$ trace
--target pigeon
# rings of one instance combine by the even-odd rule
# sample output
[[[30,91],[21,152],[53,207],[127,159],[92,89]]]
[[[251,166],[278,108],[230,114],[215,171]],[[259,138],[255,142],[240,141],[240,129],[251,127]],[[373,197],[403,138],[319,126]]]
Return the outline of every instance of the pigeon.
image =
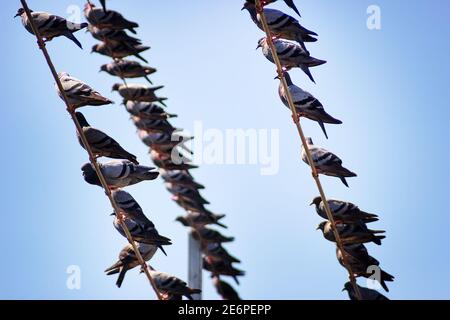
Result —
[[[107,11],[106,4],[106,0],[100,0],[100,2],[102,6],[104,12],[106,13]]]
[[[264,9],[264,13],[267,23],[272,35],[278,38],[281,38],[298,42],[305,51],[308,52],[305,46],[304,42],[316,42],[318,34],[305,28],[294,18],[278,10],[272,9]],[[264,29],[260,15],[257,11],[255,4],[247,1],[244,5],[242,9],[248,11],[254,23],[264,32]]]
[[[174,201],[181,207],[185,210],[187,211],[200,212],[207,212],[208,210],[202,204],[194,202],[194,201],[182,198],[183,197],[176,196],[172,196],[172,200]]]
[[[109,45],[105,43],[101,43],[93,46],[91,52],[91,53],[95,52],[115,59],[121,59],[132,55],[147,63],[149,62],[143,57],[139,54],[151,48],[150,47],[141,45],[136,45],[132,46],[122,43],[115,44],[113,45]]]
[[[138,134],[141,141],[156,152],[171,153],[175,147],[176,148],[180,147],[184,149],[188,149],[184,144],[184,143],[194,138],[180,135],[175,132],[171,134],[170,133],[156,132],[151,132],[144,130],[138,130]],[[151,157],[155,160],[159,158],[156,154]],[[171,168],[171,170],[175,170],[181,168]]]
[[[87,29],[91,34],[94,38],[107,44],[111,46],[122,44],[132,47],[135,46],[142,45],[142,41],[140,39],[133,37],[129,35],[124,31],[120,30],[105,28],[99,28],[92,25],[89,25]]]
[[[116,61],[111,63],[102,65],[100,71],[104,71],[108,73],[113,76],[116,76],[122,78],[137,78],[144,77],[151,85],[152,83],[148,76],[149,75],[156,72],[157,70],[153,68],[149,67],[144,67],[139,63],[135,61],[125,60],[121,60],[116,62]]]
[[[58,77],[61,83],[66,97],[68,101],[70,111],[72,112],[76,109],[85,106],[99,106],[113,104],[114,102],[103,96],[88,85],[64,72],[58,73]],[[60,98],[64,100],[64,98],[57,85],[54,85]]]
[[[275,39],[273,42],[278,56],[283,67],[286,71],[296,67],[301,69],[309,78],[313,83],[316,83],[309,69],[310,67],[314,67],[322,65],[327,62],[310,56],[308,52],[304,50],[301,46],[291,42],[279,39]],[[259,39],[257,49],[262,48],[263,55],[267,58],[270,62],[275,63],[266,37]]]
[[[233,263],[238,263],[242,262],[238,259],[229,254],[225,248],[219,243],[208,243],[203,250],[204,254],[210,257],[214,260],[221,260]]]
[[[99,28],[105,28],[122,30],[126,29],[135,34],[137,33],[134,29],[140,27],[137,23],[130,21],[126,19],[119,13],[115,11],[111,10],[106,11],[106,12],[99,8],[96,8],[92,3],[87,3],[84,9],[84,13],[86,18],[89,23]]]
[[[294,0],[284,0],[285,3],[292,9],[301,17],[301,15],[294,2],[292,1]],[[262,0],[261,2],[263,5],[264,6],[268,4],[270,4],[275,2],[278,0]],[[247,0],[247,2],[249,2],[253,4],[256,4],[255,0]]]
[[[345,177],[356,177],[357,175],[349,170],[342,166],[342,160],[334,154],[327,150],[318,146],[315,146],[311,138],[307,138],[307,146],[311,153],[312,159],[318,173],[326,175],[340,178],[345,186],[349,187]],[[302,146],[302,160],[309,165],[305,150],[305,146]]]
[[[154,281],[159,291],[164,294],[169,295],[174,295],[179,296],[179,295],[187,297],[189,300],[193,300],[191,294],[197,294],[201,293],[201,289],[193,289],[187,286],[186,282],[185,282],[178,278],[169,274],[153,270],[149,270],[150,274]]]
[[[160,171],[161,176],[166,182],[170,182],[175,183],[184,187],[197,190],[206,188],[201,184],[197,183],[189,172],[190,171],[176,170],[169,171],[162,169]]]
[[[191,164],[189,159],[183,157],[179,157],[180,162],[175,163],[171,158],[172,154],[171,153],[167,154],[161,152],[160,150],[152,149],[150,153],[150,156],[155,166],[167,170],[189,170],[198,168],[198,166]]]
[[[369,223],[373,222],[378,221],[378,216],[374,214],[369,213],[362,211],[355,205],[349,202],[339,201],[341,200],[328,199],[327,201],[334,218],[338,222],[346,224],[349,224],[361,221],[365,223]],[[328,219],[325,208],[322,201],[321,197],[315,197],[310,205],[315,205],[317,214],[325,219]]]
[[[175,219],[187,227],[191,227],[195,229],[201,229],[210,224],[215,224],[224,228],[228,227],[218,221],[226,216],[222,214],[221,215],[207,214],[200,212],[189,211],[186,216],[180,216]]]
[[[165,251],[162,246],[168,245],[172,244],[170,239],[159,234],[154,225],[151,221],[144,226],[134,220],[129,218],[125,218],[124,222],[127,228],[131,234],[134,241],[141,243],[152,245],[156,245],[165,255],[167,255]],[[115,228],[122,236],[126,238],[126,234],[122,228],[119,218],[115,217],[113,224]]]
[[[174,195],[180,196],[197,202],[203,204],[210,204],[210,202],[203,198],[199,192],[198,190],[188,188],[169,182],[166,185],[167,190]]]
[[[203,242],[204,243],[219,243],[230,242],[234,241],[234,237],[227,237],[222,235],[222,234],[215,230],[205,227],[200,229],[193,232],[193,235],[195,239]]]
[[[335,124],[342,124],[342,121],[338,120],[327,113],[324,109],[323,105],[313,95],[306,91],[295,85],[294,85],[288,72],[284,72],[284,76],[285,78],[294,103],[298,118],[302,116],[314,121],[318,122],[326,138],[328,138],[324,123]],[[286,107],[290,109],[288,102],[287,94],[283,84],[280,80],[279,90],[278,90],[280,98],[283,103]]]
[[[105,270],[106,275],[111,275],[119,273],[116,283],[117,287],[121,287],[127,271],[132,269],[140,265],[139,261],[135,253],[131,244],[127,244],[121,251],[119,255],[119,260],[114,264],[110,267]],[[153,257],[157,250],[157,246],[139,243],[137,243],[138,249],[142,257],[145,261],[149,261]]]
[[[122,188],[142,182],[142,181],[153,180],[157,178],[159,174],[157,171],[153,171],[155,168],[135,164],[127,160],[123,160],[119,161],[112,161],[104,163],[99,163],[100,169],[108,185],[111,189]],[[85,163],[81,169],[86,182],[93,185],[102,186],[97,174],[92,164],[90,163]]]
[[[142,118],[134,116],[131,117],[131,118],[136,127],[141,130],[144,130],[152,132],[162,132],[166,133],[171,134],[176,131],[180,130],[174,127],[165,119],[152,119]]]
[[[213,279],[213,283],[216,289],[218,294],[225,300],[241,300],[241,299],[238,294],[233,287],[226,282],[219,279],[221,278],[217,277],[214,277]]]
[[[153,224],[145,215],[141,207],[137,202],[132,196],[131,194],[121,189],[117,189],[112,191],[112,196],[114,200],[122,212],[126,217],[130,218],[143,226],[149,225],[153,226]]]
[[[367,288],[364,288],[358,285],[357,284],[360,293],[361,295],[361,299],[364,300],[389,300],[389,299],[380,293],[375,290]],[[347,282],[344,287],[345,288],[341,291],[347,291],[350,299],[353,300],[358,300],[357,294],[356,293],[351,283]]]
[[[148,102],[159,102],[165,106],[164,102],[168,98],[160,98],[155,95],[155,91],[162,89],[164,86],[149,87],[144,85],[136,84],[130,84],[126,85],[122,84],[115,84],[112,89],[114,91],[118,91],[121,96],[127,101],[131,100],[135,101]]]
[[[133,163],[137,165],[139,164],[135,155],[132,154],[123,149],[115,140],[103,132],[90,126],[83,114],[79,112],[76,112],[75,115],[79,123],[82,128],[84,134],[95,157],[107,157],[117,159],[126,159]],[[81,139],[78,132],[77,133],[78,139],[81,146],[85,148]]]
[[[172,114],[165,112],[163,108],[158,105],[154,103],[128,100],[124,104],[127,111],[132,115],[145,119],[151,119],[155,120],[173,118],[177,117],[177,114]]]
[[[222,275],[226,276],[230,276],[234,279],[237,284],[239,284],[238,276],[241,276],[245,275],[245,272],[236,268],[234,268],[230,262],[222,261],[224,260],[217,261],[213,261],[210,257],[206,256],[203,259],[203,268],[208,271],[212,273],[212,277]]]
[[[378,245],[381,245],[381,240],[386,236],[378,234],[383,233],[386,231],[378,230],[372,230],[368,229],[366,225],[360,222],[359,224],[337,224],[336,227],[339,233],[343,245],[354,244],[358,244],[372,242]],[[322,231],[324,238],[335,243],[336,241],[332,228],[331,222],[325,221],[320,223],[317,229]]]
[[[45,42],[50,42],[54,37],[64,36],[73,41],[76,45],[82,49],[82,46],[78,39],[72,34],[78,31],[87,27],[88,25],[87,23],[83,23],[79,24],[70,22],[63,18],[46,12],[34,12],[30,10],[33,20],[38,31],[40,36],[45,38]],[[15,16],[16,17],[21,16],[22,23],[26,30],[32,34],[34,34],[31,24],[25,11],[23,8],[20,8]]]
[[[374,258],[370,256],[366,248],[363,244],[355,244],[351,245],[344,246],[344,249],[347,254],[347,260],[350,265],[352,272],[358,276],[369,278],[373,276],[373,272],[369,272],[369,267],[379,266],[380,265],[379,261]],[[381,285],[385,291],[390,292],[385,282],[387,281],[390,282],[394,281],[394,277],[386,272],[380,268],[380,279],[376,279]],[[341,265],[345,267],[343,260],[343,256],[341,250],[338,248],[336,248],[336,255],[338,260]]]

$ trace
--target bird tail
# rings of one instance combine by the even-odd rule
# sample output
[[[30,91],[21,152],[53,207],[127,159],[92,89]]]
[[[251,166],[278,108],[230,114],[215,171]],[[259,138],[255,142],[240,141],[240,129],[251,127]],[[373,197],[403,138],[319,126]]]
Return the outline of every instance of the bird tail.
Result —
[[[217,221],[216,220],[215,224],[223,228],[227,229],[228,227],[225,225]]]
[[[111,275],[116,274],[120,272],[120,267],[114,267],[116,268],[110,267],[112,268],[108,268],[106,271],[105,269],[106,275]]]
[[[144,173],[141,176],[142,179],[147,180],[152,180],[156,179],[159,175],[159,173],[158,172],[148,171]]]
[[[126,159],[135,164],[135,165],[139,165],[139,163],[136,156],[132,154],[127,152]]]
[[[381,240],[385,238],[385,236],[384,235],[380,236],[381,235],[377,235],[373,237],[372,242],[373,242],[378,245],[381,245]]]
[[[146,74],[144,77],[149,83],[153,85],[153,83]]]
[[[164,107],[168,107],[167,106],[164,102],[166,100],[168,100],[168,98],[163,98],[165,97],[161,98],[157,98],[159,99],[157,101],[163,105]]]
[[[127,271],[127,269],[126,268],[122,268],[117,279],[116,284],[117,287],[120,288],[122,284],[125,277],[125,275]]]
[[[147,60],[138,53],[134,53],[134,56],[143,61],[146,63],[148,63],[148,60]]]
[[[345,177],[340,177],[341,180],[344,185],[348,188],[349,188],[349,186],[347,182]]]
[[[131,33],[136,34],[137,34],[136,30],[133,29],[138,27],[136,23],[136,27],[131,27],[126,29],[129,30]]]
[[[75,43],[79,48],[83,49],[83,48],[81,44],[77,38],[70,32],[65,33],[64,35]]]
[[[158,86],[151,88],[151,91],[156,91],[161,89],[164,88],[164,85],[160,85],[162,86]]]
[[[294,0],[285,0],[286,4],[299,15],[300,18],[301,16],[301,15],[294,2],[292,1]]]
[[[381,271],[381,276],[380,283],[383,288],[386,292],[389,292],[389,288],[387,286],[385,282],[387,281],[390,282],[394,281],[394,276],[393,276],[386,272],[382,270]]]
[[[310,71],[308,66],[304,65],[299,65],[299,67],[309,78],[313,83],[316,83]]]
[[[235,238],[233,237],[224,237],[220,240],[222,240],[222,242],[230,242],[234,241]]]
[[[327,140],[328,138],[328,137],[325,126],[323,121],[319,120],[318,123],[322,130],[326,138]]]
[[[167,254],[162,245],[158,245],[158,248],[162,251],[165,256],[167,256]]]
[[[318,40],[318,39],[308,34],[309,35],[303,35],[302,37],[302,41],[305,42],[317,42]]]
[[[314,67],[322,65],[326,63],[327,63],[327,61],[315,58],[313,58],[311,57],[307,63],[306,63],[308,67]]]

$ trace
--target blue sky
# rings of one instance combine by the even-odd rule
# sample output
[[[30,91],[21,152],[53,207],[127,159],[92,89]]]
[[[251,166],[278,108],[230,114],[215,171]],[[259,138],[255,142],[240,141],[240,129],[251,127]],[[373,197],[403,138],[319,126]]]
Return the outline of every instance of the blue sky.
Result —
[[[373,227],[387,230],[387,238],[381,247],[368,245],[369,252],[380,261],[383,269],[397,277],[388,296],[393,299],[449,299],[450,236],[445,227],[448,211],[446,207],[450,178],[445,161],[449,158],[447,119],[450,115],[445,94],[448,84],[450,43],[445,39],[450,30],[446,13],[450,5],[441,1],[357,0],[333,1],[298,1],[303,25],[319,33],[319,42],[307,46],[314,56],[329,61],[326,65],[312,69],[317,85],[311,84],[300,70],[291,71],[294,82],[319,98],[330,113],[343,120],[343,126],[327,126],[330,139],[326,141],[316,124],[304,121],[304,130],[319,144],[335,152],[359,177],[349,179],[350,189],[345,188],[338,179],[322,178],[328,197],[351,201],[382,218]],[[168,97],[169,111],[180,114],[173,124],[193,131],[195,121],[201,121],[205,128],[226,129],[280,129],[280,169],[277,175],[262,176],[258,165],[202,165],[193,175],[208,188],[202,193],[212,203],[211,210],[226,213],[227,234],[237,237],[227,248],[243,261],[241,268],[248,272],[238,289],[244,299],[347,299],[341,290],[348,276],[335,259],[334,246],[314,230],[321,220],[308,205],[317,192],[307,166],[301,163],[299,141],[289,113],[278,99],[274,67],[255,48],[261,33],[241,9],[241,0],[111,1],[110,6],[141,25],[137,35],[153,48],[144,55],[159,72],[151,77],[156,84],[165,84],[161,94]],[[3,228],[0,234],[3,262],[0,266],[0,299],[148,299],[154,297],[144,277],[134,270],[129,273],[121,290],[115,287],[115,278],[105,276],[102,271],[113,262],[126,241],[112,228],[109,203],[99,188],[85,184],[79,168],[88,158],[75,139],[75,131],[53,87],[53,81],[33,38],[14,17],[20,1],[7,1],[0,14],[4,23],[0,31],[3,45],[1,85],[4,93],[1,115],[2,177]],[[48,47],[58,71],[66,71],[88,83],[117,102],[114,106],[85,108],[83,112],[94,126],[108,132],[145,164],[150,164],[145,146],[140,142],[118,95],[109,89],[117,80],[97,70],[108,58],[89,53],[94,40],[81,31],[77,36],[86,49],[81,51],[71,42],[62,38],[53,40]],[[162,233],[174,240],[167,257],[159,253],[152,260],[153,267],[187,279],[187,230],[173,220],[183,212],[171,200],[161,180],[128,188]],[[30,1],[30,8],[65,16],[69,5],[83,6],[83,1]],[[371,32],[366,26],[366,8],[373,3],[381,7],[383,29]],[[70,264],[81,267],[81,290],[68,290],[66,269]],[[205,272],[204,297],[213,299],[217,297]],[[281,1],[273,6],[294,15]]]

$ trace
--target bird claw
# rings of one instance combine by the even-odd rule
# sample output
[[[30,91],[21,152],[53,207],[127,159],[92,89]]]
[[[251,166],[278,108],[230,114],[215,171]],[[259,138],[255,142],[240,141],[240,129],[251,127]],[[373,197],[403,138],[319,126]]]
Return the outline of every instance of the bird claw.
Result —
[[[295,114],[297,115],[292,114],[292,118],[295,124],[299,123],[300,119],[300,117],[303,115],[300,113]]]

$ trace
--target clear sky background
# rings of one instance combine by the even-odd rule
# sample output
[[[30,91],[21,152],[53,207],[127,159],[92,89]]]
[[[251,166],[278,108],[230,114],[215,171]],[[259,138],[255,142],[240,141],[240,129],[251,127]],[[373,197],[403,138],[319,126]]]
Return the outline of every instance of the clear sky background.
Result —
[[[303,25],[319,33],[319,42],[307,46],[313,55],[329,62],[312,70],[318,85],[313,85],[299,69],[291,72],[294,82],[319,98],[330,113],[345,121],[342,126],[327,126],[330,140],[326,141],[316,123],[305,122],[304,129],[315,141],[339,155],[347,167],[358,173],[358,178],[349,179],[350,189],[345,188],[338,179],[322,178],[328,196],[354,202],[367,211],[379,214],[381,219],[372,227],[388,231],[383,246],[368,245],[369,252],[382,262],[381,267],[397,277],[388,296],[393,299],[450,299],[450,262],[447,199],[449,195],[448,136],[449,31],[448,14],[450,4],[444,1],[356,0],[297,0]],[[153,48],[144,55],[159,72],[151,77],[155,83],[167,86],[160,93],[168,97],[169,111],[180,114],[174,125],[192,130],[195,120],[201,120],[205,128],[280,129],[280,169],[278,175],[262,176],[258,165],[202,165],[193,175],[208,188],[202,193],[212,203],[210,210],[226,213],[227,234],[237,238],[227,249],[243,261],[241,268],[248,272],[237,289],[244,299],[347,299],[346,293],[340,292],[348,276],[336,261],[334,245],[324,239],[316,227],[321,220],[308,205],[317,192],[307,166],[301,162],[299,141],[289,113],[278,99],[274,67],[255,48],[262,33],[241,9],[242,0],[144,1],[110,1],[108,6],[140,24],[138,36]],[[113,228],[110,207],[100,188],[88,185],[82,179],[80,167],[88,159],[76,140],[74,129],[61,101],[55,93],[52,78],[34,39],[14,17],[20,1],[6,1],[1,11],[2,71],[1,85],[3,94],[1,116],[2,215],[0,281],[0,299],[148,299],[154,297],[145,278],[135,270],[129,272],[121,289],[115,287],[116,277],[106,277],[102,271],[116,260],[118,253],[126,242]],[[109,89],[118,80],[97,71],[109,59],[89,52],[94,41],[88,33],[80,32],[76,34],[86,49],[82,51],[66,38],[57,38],[47,45],[57,68],[83,80],[118,103],[112,106],[82,110],[91,123],[114,137],[145,164],[151,163],[117,94]],[[175,243],[167,249],[168,257],[158,253],[151,262],[156,269],[187,279],[187,230],[173,219],[184,212],[172,202],[161,181],[157,180],[128,188],[161,232]],[[84,5],[84,1],[29,0],[32,9],[65,16],[69,5]],[[366,26],[366,8],[373,3],[381,7],[383,29],[371,32]],[[68,290],[66,269],[70,264],[81,267],[81,290]],[[205,272],[204,298],[218,299]],[[273,6],[295,15],[282,1]]]

